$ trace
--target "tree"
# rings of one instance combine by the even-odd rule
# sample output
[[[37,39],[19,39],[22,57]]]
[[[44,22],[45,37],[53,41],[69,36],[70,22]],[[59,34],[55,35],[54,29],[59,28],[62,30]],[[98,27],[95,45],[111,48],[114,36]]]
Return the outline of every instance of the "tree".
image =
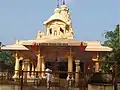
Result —
[[[6,46],[1,43],[3,42],[0,42],[0,62],[3,62],[8,65],[14,65],[15,59],[13,56],[11,51],[2,51],[1,48],[2,46]]]
[[[108,58],[119,62],[120,64],[120,41],[119,43],[120,39],[119,36],[120,38],[119,33],[119,25],[117,25],[114,31],[109,31],[105,32],[105,37],[106,41],[104,43],[105,46],[109,46],[109,47],[113,48],[113,49],[112,53],[108,56]]]
[[[11,67],[11,70],[14,66],[15,59],[14,58],[12,55],[13,54],[9,51],[1,51],[0,54],[0,63],[1,63],[0,67],[2,70],[2,68],[6,69],[10,69]],[[3,66],[3,64],[4,64],[4,65]],[[2,66],[1,67],[1,65],[2,65]]]
[[[112,61],[110,60],[114,61],[114,60],[118,62],[118,66],[120,67],[120,31],[119,24],[117,25],[116,26],[115,30],[111,31],[109,31],[105,32],[105,37],[106,41],[104,43],[105,46],[109,46],[109,47],[113,48],[113,51],[110,53],[104,56],[106,60],[108,60]]]

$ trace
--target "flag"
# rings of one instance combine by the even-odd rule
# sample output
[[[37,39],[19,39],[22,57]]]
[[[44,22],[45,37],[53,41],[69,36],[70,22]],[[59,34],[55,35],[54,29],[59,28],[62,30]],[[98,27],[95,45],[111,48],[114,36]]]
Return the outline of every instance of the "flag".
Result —
[[[36,51],[37,49],[37,43],[34,43],[32,47],[32,51]]]
[[[86,46],[83,45],[83,42],[81,42],[80,49],[80,51],[85,51]]]

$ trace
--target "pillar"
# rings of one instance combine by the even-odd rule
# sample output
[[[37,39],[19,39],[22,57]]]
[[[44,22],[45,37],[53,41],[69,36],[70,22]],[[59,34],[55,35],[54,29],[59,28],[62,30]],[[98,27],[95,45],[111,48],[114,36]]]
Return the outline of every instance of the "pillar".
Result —
[[[28,61],[27,72],[28,70],[27,77],[28,78],[30,78],[30,61]]]
[[[37,67],[38,75],[41,79],[41,59],[40,50],[38,50],[37,59]]]
[[[18,53],[16,51],[15,57],[16,61],[15,62],[15,73],[13,77],[14,78],[19,78],[19,62]]]
[[[75,85],[78,86],[79,84],[79,70],[80,72],[79,67],[80,60],[75,60],[76,69],[75,78]]]
[[[45,78],[45,71],[44,73],[45,69],[45,61],[43,55],[42,57],[42,75],[41,73],[42,78]]]
[[[23,60],[22,66],[22,70],[24,70],[24,62]]]
[[[28,75],[28,71],[29,59],[25,59],[24,62],[24,71],[23,75],[24,79],[24,82],[27,82]]]
[[[73,72],[73,64],[72,57],[70,56],[68,56],[68,72]]]
[[[69,79],[70,73],[72,76],[72,80],[73,78],[73,73],[72,75],[73,69],[73,62],[71,52],[71,47],[70,49],[70,55],[68,57],[68,75],[67,79]]]
[[[99,61],[95,62],[95,72],[99,72],[99,62],[97,62]]]
[[[34,71],[34,63],[32,61],[32,69],[31,76],[33,79],[35,74]]]
[[[95,72],[99,72],[99,53],[97,52],[96,58],[91,59],[96,63],[94,63],[95,67]]]
[[[99,52],[97,52],[97,55],[95,65],[95,72],[99,72]]]

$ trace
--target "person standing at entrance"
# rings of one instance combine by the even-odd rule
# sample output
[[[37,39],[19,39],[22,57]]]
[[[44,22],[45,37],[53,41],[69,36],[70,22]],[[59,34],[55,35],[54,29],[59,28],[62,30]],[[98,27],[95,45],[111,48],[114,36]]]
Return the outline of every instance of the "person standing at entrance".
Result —
[[[52,71],[52,70],[48,68],[44,71],[46,71],[45,76],[46,74],[47,84],[47,88],[51,87],[50,86],[51,79],[52,77],[52,73],[51,75]]]

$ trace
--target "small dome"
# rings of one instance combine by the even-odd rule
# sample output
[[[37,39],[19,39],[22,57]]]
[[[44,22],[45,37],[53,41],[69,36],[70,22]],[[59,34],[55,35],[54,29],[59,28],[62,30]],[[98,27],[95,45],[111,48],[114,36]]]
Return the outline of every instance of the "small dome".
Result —
[[[67,6],[65,5],[61,5],[61,9],[63,10],[67,10]]]
[[[56,13],[60,13],[60,9],[58,8],[57,8],[53,11]]]

